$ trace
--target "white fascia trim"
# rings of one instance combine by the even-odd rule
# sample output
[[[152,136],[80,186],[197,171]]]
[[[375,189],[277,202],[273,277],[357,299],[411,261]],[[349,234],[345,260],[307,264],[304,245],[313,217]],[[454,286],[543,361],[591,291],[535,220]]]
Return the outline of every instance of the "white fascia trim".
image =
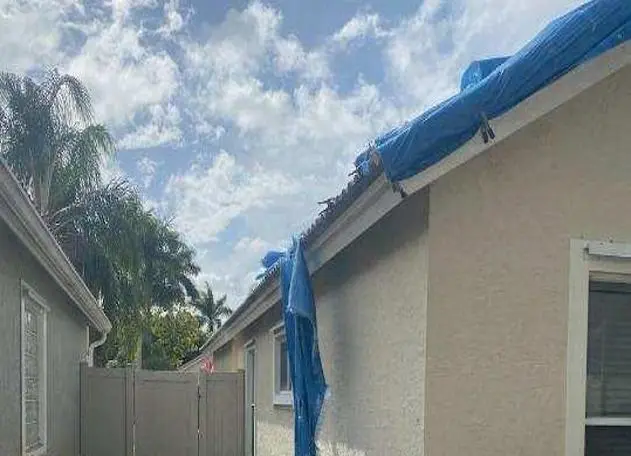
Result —
[[[436,164],[415,176],[401,182],[403,189],[409,194],[416,193],[457,167],[531,124],[535,121],[631,63],[631,44],[625,43],[576,68],[558,80],[534,94],[503,115],[491,121],[497,138],[485,145],[478,134],[457,150]],[[398,193],[393,192],[390,184],[382,174],[358,198],[309,248],[306,254],[309,269],[312,274],[400,203],[402,199]],[[209,342],[207,350],[211,353],[230,341],[233,337],[262,315],[281,299],[277,280],[267,291],[232,321],[228,320]]]
[[[7,210],[0,212],[0,216],[30,252],[71,299],[96,329],[103,333],[111,331],[111,323],[99,305],[97,300],[91,293],[51,233],[17,180],[4,161],[0,160],[0,199],[5,202]]]
[[[485,144],[480,136],[476,134],[472,139],[439,162],[420,173],[403,181],[401,185],[408,194],[418,191],[452,170],[528,126],[537,120],[631,63],[631,43],[626,42],[579,66],[553,83],[543,88],[529,97],[501,116],[490,121],[496,135],[495,139]]]

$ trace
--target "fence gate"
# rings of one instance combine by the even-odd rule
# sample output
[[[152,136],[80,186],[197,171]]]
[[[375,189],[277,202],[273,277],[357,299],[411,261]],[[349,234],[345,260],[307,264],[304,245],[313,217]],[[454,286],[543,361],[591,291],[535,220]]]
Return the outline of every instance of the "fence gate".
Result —
[[[143,370],[90,368],[84,364],[81,368],[81,456],[243,456],[244,400],[244,378],[242,372],[200,375],[193,373],[147,371]]]

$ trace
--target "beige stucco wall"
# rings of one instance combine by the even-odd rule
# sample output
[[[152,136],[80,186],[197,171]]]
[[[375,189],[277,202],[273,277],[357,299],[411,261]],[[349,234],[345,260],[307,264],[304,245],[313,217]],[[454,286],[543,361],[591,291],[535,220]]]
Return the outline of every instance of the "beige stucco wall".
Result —
[[[47,398],[48,408],[48,430],[49,456],[78,455],[79,431],[79,362],[87,350],[86,322],[62,291],[24,248],[4,223],[0,222],[0,449],[0,455],[21,455],[21,388],[20,347],[21,279],[27,283],[46,300],[51,312],[47,313],[48,353],[47,362],[48,382]]]
[[[429,244],[429,286],[425,454],[436,456],[564,455],[565,385],[570,237],[631,242],[631,69],[620,72],[489,151],[438,180],[430,189]]]
[[[424,353],[427,262],[426,235],[427,194],[421,193],[411,197],[318,272],[313,280],[316,297],[321,354],[331,395],[325,411],[320,442],[322,456],[413,456],[423,454]],[[256,343],[257,366],[257,456],[278,456],[293,455],[293,413],[291,408],[273,406],[273,337],[269,329],[281,320],[280,305],[276,306],[213,356],[217,365],[227,369],[243,368],[243,344],[252,339]]]

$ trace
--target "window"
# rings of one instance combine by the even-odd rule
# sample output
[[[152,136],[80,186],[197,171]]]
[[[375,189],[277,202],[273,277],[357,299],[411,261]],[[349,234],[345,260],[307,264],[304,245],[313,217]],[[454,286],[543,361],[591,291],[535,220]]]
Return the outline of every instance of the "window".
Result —
[[[46,429],[47,425],[46,392],[46,316],[47,308],[41,298],[24,284],[22,295],[22,436],[25,453],[33,456],[45,453],[46,449]]]
[[[293,404],[293,398],[290,372],[286,337],[284,328],[282,324],[275,326],[272,331],[274,339],[274,405],[284,405],[289,406]]]
[[[588,308],[588,332],[587,355],[585,456],[604,454],[631,454],[631,285],[624,283],[616,283],[590,280]],[[615,449],[615,453],[609,452]]]
[[[567,350],[565,456],[598,456],[606,454],[612,456],[631,454],[631,244],[621,244],[610,242],[594,242],[582,240],[572,240],[570,245],[569,297]]]

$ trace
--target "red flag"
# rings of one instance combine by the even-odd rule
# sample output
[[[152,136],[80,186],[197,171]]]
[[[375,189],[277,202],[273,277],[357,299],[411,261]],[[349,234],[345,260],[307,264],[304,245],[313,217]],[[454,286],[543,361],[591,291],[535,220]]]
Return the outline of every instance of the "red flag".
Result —
[[[200,369],[203,372],[210,374],[214,372],[214,366],[210,358],[206,357],[205,357],[202,362]]]

